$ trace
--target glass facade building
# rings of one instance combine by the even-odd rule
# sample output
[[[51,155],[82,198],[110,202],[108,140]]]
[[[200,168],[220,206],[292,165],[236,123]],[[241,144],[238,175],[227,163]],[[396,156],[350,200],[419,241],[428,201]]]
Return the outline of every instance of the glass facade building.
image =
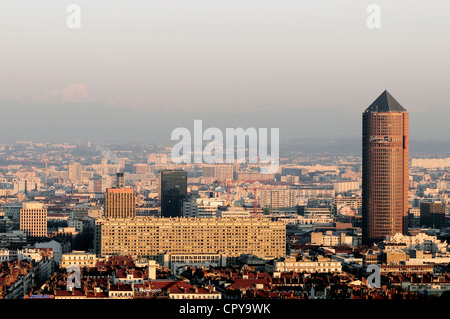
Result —
[[[420,226],[430,227],[436,229],[443,228],[446,226],[445,209],[445,203],[421,202],[420,205]]]
[[[182,170],[165,170],[160,172],[160,191],[159,196],[161,203],[161,217],[182,217],[183,202],[187,195],[187,172]]]

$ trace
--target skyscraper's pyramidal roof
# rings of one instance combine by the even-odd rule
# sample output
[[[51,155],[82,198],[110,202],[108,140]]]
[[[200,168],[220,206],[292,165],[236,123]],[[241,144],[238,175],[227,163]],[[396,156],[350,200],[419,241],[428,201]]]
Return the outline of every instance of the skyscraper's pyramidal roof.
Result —
[[[366,110],[366,112],[406,112],[406,108],[405,110],[392,96],[386,89]]]

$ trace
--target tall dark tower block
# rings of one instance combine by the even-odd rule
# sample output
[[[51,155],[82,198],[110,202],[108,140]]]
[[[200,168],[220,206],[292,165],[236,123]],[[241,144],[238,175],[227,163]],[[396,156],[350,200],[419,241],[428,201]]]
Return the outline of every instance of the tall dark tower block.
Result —
[[[430,227],[435,229],[444,228],[446,223],[445,210],[445,204],[440,202],[420,202],[420,226]]]
[[[125,186],[124,173],[120,172],[122,173],[117,173],[116,176],[116,188],[124,188]]]
[[[364,112],[362,118],[362,221],[363,225],[362,232],[363,244],[369,245],[384,240],[386,236],[390,236],[399,233],[407,234],[408,199],[409,131],[409,116],[407,111],[385,90]]]
[[[187,172],[182,170],[165,170],[160,172],[160,190],[159,195],[161,203],[161,217],[182,217],[183,200],[185,200],[187,195]]]

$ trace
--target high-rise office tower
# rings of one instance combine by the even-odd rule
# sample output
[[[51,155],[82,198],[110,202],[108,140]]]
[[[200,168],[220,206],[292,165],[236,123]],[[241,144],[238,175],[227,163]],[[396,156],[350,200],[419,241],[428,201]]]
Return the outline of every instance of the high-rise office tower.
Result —
[[[123,173],[117,173],[117,177],[116,188],[107,188],[105,195],[105,205],[104,216],[107,218],[134,218],[136,215],[136,197],[133,189],[129,188],[124,188],[124,184]]]
[[[159,197],[161,202],[161,217],[182,217],[183,200],[187,197],[187,172],[182,170],[162,170],[159,175],[160,187]]]
[[[386,236],[390,236],[396,233],[406,234],[408,225],[407,221],[408,211],[408,175],[409,153],[408,139],[409,135],[409,120],[407,111],[385,90],[363,113],[362,120],[362,217],[363,226],[362,233],[363,244],[370,244],[384,240]]]
[[[20,211],[20,230],[23,230],[28,236],[35,237],[47,237],[47,209],[43,207],[42,203],[29,202],[27,203],[23,203],[22,209]]]
[[[421,202],[420,205],[420,226],[430,227],[437,229],[445,227],[445,203]]]

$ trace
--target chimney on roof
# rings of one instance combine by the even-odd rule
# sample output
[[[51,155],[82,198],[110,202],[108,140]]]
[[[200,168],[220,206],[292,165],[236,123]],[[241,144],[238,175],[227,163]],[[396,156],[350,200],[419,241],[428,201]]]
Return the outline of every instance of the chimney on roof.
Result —
[[[148,278],[149,280],[153,280],[156,279],[156,262],[153,260],[149,260],[148,265]]]

